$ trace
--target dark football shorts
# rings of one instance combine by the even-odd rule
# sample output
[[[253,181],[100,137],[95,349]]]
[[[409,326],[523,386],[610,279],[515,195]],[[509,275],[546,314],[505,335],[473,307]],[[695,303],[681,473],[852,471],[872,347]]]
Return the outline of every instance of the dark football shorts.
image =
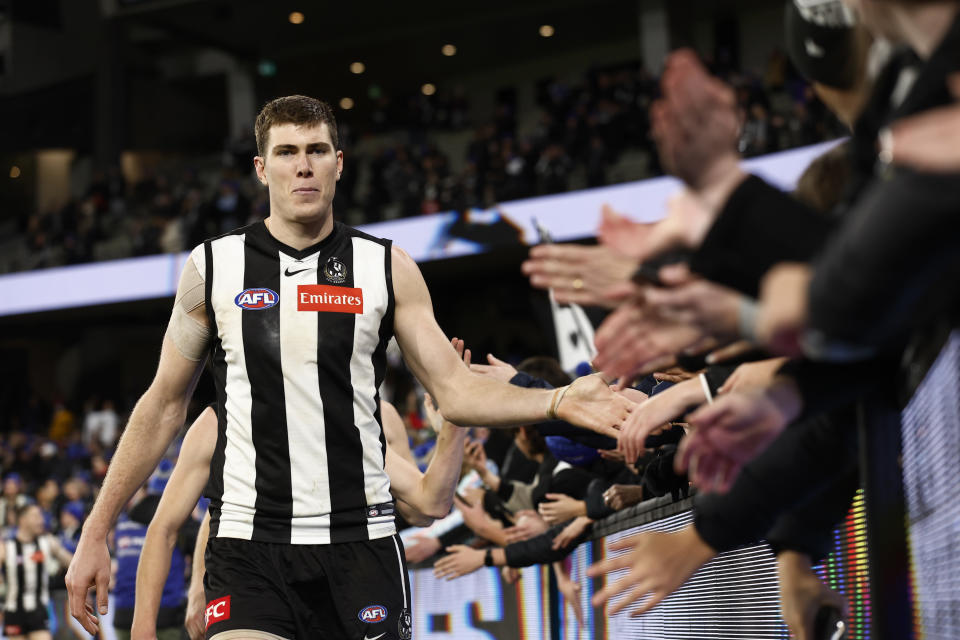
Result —
[[[205,585],[206,599],[206,638],[212,638],[225,631],[242,629],[262,631],[290,639],[408,640],[412,637],[409,581],[402,543],[398,535],[381,539],[324,545],[301,545],[258,542],[228,538],[211,538],[207,544]]]
[[[36,609],[31,611],[6,611],[4,614],[3,623],[4,635],[8,637],[13,636],[27,635],[33,632],[49,630],[49,623],[47,610],[46,606],[41,606]]]

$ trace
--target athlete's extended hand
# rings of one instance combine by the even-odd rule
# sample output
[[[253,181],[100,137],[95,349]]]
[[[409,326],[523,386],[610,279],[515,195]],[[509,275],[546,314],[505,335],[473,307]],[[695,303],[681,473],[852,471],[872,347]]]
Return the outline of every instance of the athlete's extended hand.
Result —
[[[571,424],[583,427],[601,434],[616,438],[620,427],[637,404],[616,393],[605,383],[601,376],[594,374],[576,379],[565,391],[561,390],[562,396],[556,409],[559,418]]]
[[[201,584],[201,588],[195,589],[191,588],[188,593],[187,607],[184,626],[189,635],[191,640],[203,640],[205,633],[205,614],[206,604],[205,593]]]
[[[542,289],[551,289],[558,303],[573,303],[588,306],[614,307],[636,286],[629,282],[638,265],[636,260],[621,254],[606,246],[586,246],[574,244],[548,244],[532,247],[530,257],[522,266],[523,273],[530,277],[532,286]]]
[[[93,532],[83,531],[76,551],[68,569],[65,579],[69,601],[70,614],[92,635],[98,635],[99,625],[97,614],[88,603],[87,596],[89,589],[96,589],[97,610],[101,616],[107,613],[108,601],[108,590],[111,574],[111,562],[106,543],[103,538],[97,539]]]
[[[447,548],[448,554],[436,562],[434,566],[434,573],[436,577],[450,580],[473,572],[481,568],[484,564],[485,551],[462,545],[454,545]]]
[[[699,568],[717,554],[697,534],[691,524],[675,533],[653,532],[643,532],[622,539],[610,545],[610,550],[627,552],[609,558],[590,567],[587,571],[588,576],[597,577],[621,569],[629,569],[628,573],[615,582],[608,582],[604,588],[592,598],[593,606],[601,606],[613,597],[622,596],[608,611],[608,615],[613,615],[649,594],[650,598],[630,615],[638,616],[649,611],[679,587]]]

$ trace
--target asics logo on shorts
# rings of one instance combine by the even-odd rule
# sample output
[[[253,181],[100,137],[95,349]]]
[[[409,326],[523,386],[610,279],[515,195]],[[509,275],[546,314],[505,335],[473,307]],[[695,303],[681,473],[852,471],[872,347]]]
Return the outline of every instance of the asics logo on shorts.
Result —
[[[230,602],[231,596],[226,596],[209,603],[205,611],[205,627],[209,628],[211,624],[225,621],[230,618]]]

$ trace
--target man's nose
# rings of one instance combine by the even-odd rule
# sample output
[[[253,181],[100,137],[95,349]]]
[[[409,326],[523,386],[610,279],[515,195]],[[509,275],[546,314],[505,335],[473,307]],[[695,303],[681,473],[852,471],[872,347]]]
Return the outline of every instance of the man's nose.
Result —
[[[309,161],[309,158],[307,154],[298,155],[297,168],[297,177],[311,177],[313,174],[312,167]]]

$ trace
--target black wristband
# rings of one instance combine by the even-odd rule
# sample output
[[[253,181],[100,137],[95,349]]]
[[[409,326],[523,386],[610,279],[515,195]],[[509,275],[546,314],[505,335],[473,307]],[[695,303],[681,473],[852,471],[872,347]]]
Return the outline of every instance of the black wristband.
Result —
[[[492,555],[492,548],[487,548],[485,552],[484,559],[484,565],[490,567],[494,566],[494,563]]]

